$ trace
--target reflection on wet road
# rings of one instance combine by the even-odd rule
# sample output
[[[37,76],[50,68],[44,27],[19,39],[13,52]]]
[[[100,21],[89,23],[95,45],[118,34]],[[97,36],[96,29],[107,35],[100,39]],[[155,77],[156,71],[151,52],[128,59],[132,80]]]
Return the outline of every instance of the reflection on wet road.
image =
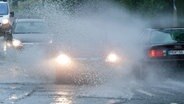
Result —
[[[129,78],[130,77],[125,77],[125,79],[119,79],[122,77],[115,76],[115,78],[110,81],[106,82],[102,84],[92,85],[70,85],[54,84],[52,78],[50,80],[46,79],[48,77],[41,77],[40,74],[44,74],[42,70],[28,70],[20,69],[17,67],[13,66],[8,69],[6,65],[1,67],[0,86],[0,104],[184,104],[184,81],[181,80],[182,78],[179,78],[180,80],[174,79],[167,79],[161,80],[155,76],[151,81],[151,79],[145,82]],[[50,70],[49,73],[50,75]]]
[[[135,83],[130,85],[129,84],[117,86],[109,85],[88,86],[86,85],[81,86],[71,85],[57,85],[46,83],[48,84],[42,83],[1,83],[0,86],[0,103],[5,104],[13,103],[20,104],[183,104],[184,102],[184,97],[183,99],[184,94],[183,89],[184,91],[184,83],[171,80],[170,80],[165,81],[165,82],[152,85],[148,84],[142,84],[136,85]]]

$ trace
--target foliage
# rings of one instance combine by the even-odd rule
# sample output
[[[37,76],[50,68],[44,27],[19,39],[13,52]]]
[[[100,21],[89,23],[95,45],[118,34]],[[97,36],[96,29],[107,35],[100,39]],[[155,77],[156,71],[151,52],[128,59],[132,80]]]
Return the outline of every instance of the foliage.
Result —
[[[152,17],[160,15],[158,14],[168,13],[172,14],[173,12],[173,0],[107,0],[109,1],[114,1],[119,4],[123,6],[124,7],[128,8],[128,10],[133,11],[135,13],[139,14],[143,16],[147,16]],[[39,1],[45,2],[43,1],[55,2],[59,4],[63,7],[69,10],[71,10],[75,8],[76,6],[81,5],[82,5],[82,3],[90,1],[90,2],[94,2],[95,0],[11,0],[9,1],[13,1],[13,5],[17,6],[19,4],[16,2],[25,2],[34,1],[35,3]],[[176,0],[176,5],[178,9],[179,13],[178,15],[182,14],[183,16],[184,14],[183,12],[184,8],[184,0]],[[96,0],[97,1],[107,1],[105,0]]]
[[[172,11],[172,0],[114,0],[125,6],[130,10],[138,13],[142,15],[149,16],[157,16],[159,14],[164,12],[165,14],[166,12],[171,13]]]

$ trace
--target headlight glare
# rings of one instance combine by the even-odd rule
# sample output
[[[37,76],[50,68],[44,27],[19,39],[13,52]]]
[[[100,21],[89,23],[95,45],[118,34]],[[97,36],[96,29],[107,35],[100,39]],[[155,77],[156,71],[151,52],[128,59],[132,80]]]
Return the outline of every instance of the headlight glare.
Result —
[[[18,40],[13,40],[12,44],[13,44],[14,47],[21,47],[22,46],[22,42]]]
[[[59,55],[56,59],[56,62],[61,65],[67,65],[71,64],[71,59],[68,55],[64,54]]]
[[[8,24],[9,23],[9,19],[3,19],[2,22],[2,24]]]
[[[118,55],[114,53],[110,53],[106,58],[106,62],[113,63],[117,63],[120,59]]]

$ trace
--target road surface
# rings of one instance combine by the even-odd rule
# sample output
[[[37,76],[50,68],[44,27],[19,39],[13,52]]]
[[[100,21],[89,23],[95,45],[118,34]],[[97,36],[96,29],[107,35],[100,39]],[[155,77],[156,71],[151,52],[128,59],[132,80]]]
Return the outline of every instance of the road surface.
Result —
[[[184,83],[181,82],[168,79],[168,80],[165,81],[161,83],[150,84],[146,83],[137,83],[121,84],[118,87],[118,84],[115,85],[113,84],[89,85],[84,85],[80,86],[76,85],[61,85],[63,84],[58,85],[51,83],[1,83],[0,86],[0,103],[3,104],[184,104]]]
[[[69,85],[63,84],[55,84],[52,77],[48,78],[45,73],[42,73],[43,70],[38,70],[34,71],[33,68],[27,69],[23,69],[19,68],[16,64],[5,62],[7,63],[1,63],[0,72],[0,104],[184,104],[184,82],[181,77],[176,78],[172,78],[160,79],[159,77],[155,76],[144,82],[144,81],[126,78],[124,79],[120,79],[116,78],[117,76],[111,80],[100,84],[90,85],[77,85],[73,84]],[[51,74],[50,72],[46,74]],[[28,64],[24,65],[27,66]]]

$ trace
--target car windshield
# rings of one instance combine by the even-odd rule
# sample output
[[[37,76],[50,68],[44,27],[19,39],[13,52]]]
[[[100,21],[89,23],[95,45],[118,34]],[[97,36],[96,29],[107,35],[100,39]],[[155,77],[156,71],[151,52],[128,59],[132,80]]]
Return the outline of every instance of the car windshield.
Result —
[[[7,15],[8,13],[8,5],[5,3],[0,3],[0,15]]]
[[[35,33],[45,33],[46,31],[46,24],[42,21],[21,21],[23,22],[18,22],[15,24],[14,33],[16,34],[20,34]]]

